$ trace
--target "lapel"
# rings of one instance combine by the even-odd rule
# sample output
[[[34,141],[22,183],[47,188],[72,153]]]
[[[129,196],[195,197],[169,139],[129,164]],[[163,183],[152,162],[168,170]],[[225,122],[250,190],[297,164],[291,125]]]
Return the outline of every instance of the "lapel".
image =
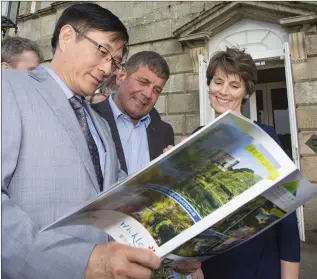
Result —
[[[105,118],[110,127],[112,138],[116,148],[117,155],[121,165],[121,169],[127,173],[127,167],[123,149],[119,133],[117,127],[112,110],[109,102],[109,98],[103,102],[101,110],[99,108],[99,114],[100,112],[101,116]]]
[[[156,130],[155,125],[156,119],[154,118],[158,116],[154,115],[153,110],[150,113],[151,121],[147,129],[147,133],[149,149],[150,159],[151,161],[159,156],[160,156],[162,151],[160,149],[161,144],[160,143],[160,138],[161,136],[157,134],[157,128]]]
[[[157,152],[157,136],[155,136],[156,132],[156,131],[152,124],[150,124],[147,129],[147,135],[148,139],[149,151],[150,159],[151,161],[157,157],[158,157]]]
[[[87,145],[85,138],[78,121],[73,110],[68,101],[63,91],[58,84],[49,74],[46,70],[41,67],[37,67],[34,71],[29,72],[30,76],[39,82],[37,88],[37,89],[42,96],[55,114],[67,132],[79,154],[82,161],[93,183],[95,189],[98,193],[100,191],[97,179],[94,168]]]

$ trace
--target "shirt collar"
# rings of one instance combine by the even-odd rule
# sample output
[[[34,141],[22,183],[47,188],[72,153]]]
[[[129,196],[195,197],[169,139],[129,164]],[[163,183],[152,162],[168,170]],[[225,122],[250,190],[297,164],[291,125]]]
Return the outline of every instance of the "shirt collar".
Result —
[[[131,121],[131,117],[121,112],[121,111],[116,104],[113,99],[114,94],[111,94],[109,97],[109,103],[113,113],[114,117],[116,121],[121,117],[129,118]],[[150,117],[149,113],[148,113],[140,119],[138,123],[143,122],[145,123],[146,127],[146,129],[149,125],[151,121],[151,117]]]
[[[55,81],[59,84],[63,91],[67,99],[69,99],[73,97],[74,95],[70,88],[66,85],[64,81],[49,67],[47,66],[41,66],[42,68],[48,72]],[[76,95],[74,96],[78,97],[82,102],[83,98],[83,97]]]

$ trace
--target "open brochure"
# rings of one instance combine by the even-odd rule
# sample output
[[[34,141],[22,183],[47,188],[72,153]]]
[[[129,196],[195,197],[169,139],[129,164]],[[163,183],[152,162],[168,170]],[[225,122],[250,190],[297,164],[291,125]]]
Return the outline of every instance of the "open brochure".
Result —
[[[274,140],[255,124],[249,120],[231,112],[227,112],[171,150],[151,162],[147,167],[117,183],[109,190],[102,193],[93,200],[64,216],[43,230],[66,225],[87,224],[103,230],[118,242],[151,249],[161,258],[165,266],[172,266],[178,263],[199,258],[201,261],[243,243],[271,226],[317,195],[317,189],[303,177],[294,164]]]

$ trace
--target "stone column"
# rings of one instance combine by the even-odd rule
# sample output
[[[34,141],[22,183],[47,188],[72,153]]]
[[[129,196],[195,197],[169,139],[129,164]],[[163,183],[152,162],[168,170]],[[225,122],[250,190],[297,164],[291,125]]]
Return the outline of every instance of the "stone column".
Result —
[[[208,58],[208,52],[206,46],[202,47],[199,47],[193,48],[189,50],[191,62],[192,62],[193,73],[197,74],[198,72],[199,74],[199,55],[203,55],[203,56]]]
[[[317,37],[316,26],[308,28],[302,28],[300,32],[290,33],[289,38],[291,50],[293,75],[295,84],[294,89],[296,107],[297,121],[299,132],[299,145],[301,160],[301,169],[303,173],[313,184],[317,185]],[[306,242],[317,242],[317,197],[308,203],[304,208],[304,215]]]

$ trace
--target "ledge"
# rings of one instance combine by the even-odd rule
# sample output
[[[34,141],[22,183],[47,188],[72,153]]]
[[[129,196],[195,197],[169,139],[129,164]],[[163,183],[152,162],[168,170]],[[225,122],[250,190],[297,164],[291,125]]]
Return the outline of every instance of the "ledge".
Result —
[[[71,1],[59,1],[52,3],[50,7],[48,7],[41,9],[38,10],[34,13],[30,13],[23,15],[19,16],[18,19],[19,21],[23,21],[31,19],[36,19],[41,17],[47,14],[51,14],[56,12],[58,7],[63,6],[67,4],[71,4]]]
[[[194,41],[200,40],[204,41],[208,41],[209,40],[211,36],[209,35],[212,35],[205,32],[199,32],[201,33],[197,33],[183,36],[179,38],[178,39],[179,42],[191,41],[195,40]]]
[[[285,18],[280,19],[279,22],[282,26],[291,26],[300,25],[304,24],[317,23],[317,14],[313,14],[309,15],[303,15],[291,17]]]

